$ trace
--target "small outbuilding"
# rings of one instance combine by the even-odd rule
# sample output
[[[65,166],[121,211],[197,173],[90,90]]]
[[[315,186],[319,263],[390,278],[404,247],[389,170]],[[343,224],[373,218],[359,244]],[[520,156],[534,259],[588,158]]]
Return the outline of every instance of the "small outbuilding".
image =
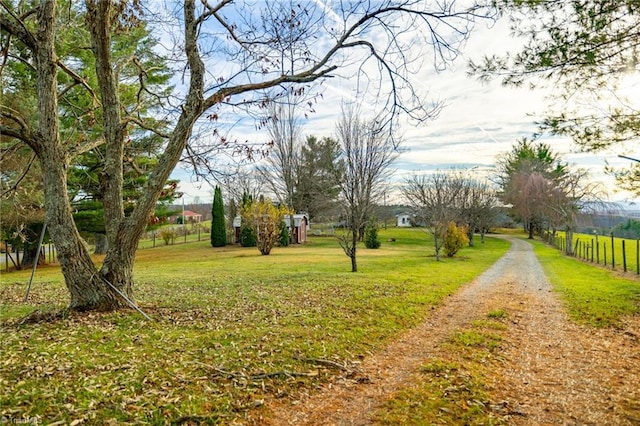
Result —
[[[179,219],[184,216],[183,224],[196,224],[202,222],[202,215],[198,213],[188,210],[184,210],[184,211],[173,215],[169,218],[171,223],[178,223]]]
[[[404,213],[406,214],[400,214],[396,215],[397,221],[397,227],[410,227],[412,226],[411,221],[411,215]]]
[[[293,232],[290,237],[291,243],[296,244],[301,244],[307,242],[307,232],[309,228],[309,220],[307,214],[293,214]],[[285,224],[291,231],[291,215],[286,215],[284,219]]]
[[[310,226],[308,216],[305,214],[293,214],[293,231],[290,236],[290,240],[292,244],[301,244],[307,242],[307,235]],[[240,243],[240,235],[242,220],[241,216],[236,216],[233,221],[233,225],[236,243]],[[284,218],[284,222],[291,232],[291,215],[286,215]]]

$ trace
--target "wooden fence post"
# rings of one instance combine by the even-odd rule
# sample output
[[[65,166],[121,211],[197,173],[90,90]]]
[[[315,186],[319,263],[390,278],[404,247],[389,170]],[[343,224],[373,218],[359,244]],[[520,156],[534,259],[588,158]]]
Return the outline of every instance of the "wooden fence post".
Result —
[[[612,231],[611,234],[611,255],[612,257],[611,262],[612,270],[615,269],[615,256],[614,235]]]
[[[626,254],[625,241],[627,241],[623,239],[622,242],[622,246],[623,264],[623,270],[626,274],[627,270]]]
[[[637,275],[640,275],[640,238],[638,238],[636,242],[636,269]]]

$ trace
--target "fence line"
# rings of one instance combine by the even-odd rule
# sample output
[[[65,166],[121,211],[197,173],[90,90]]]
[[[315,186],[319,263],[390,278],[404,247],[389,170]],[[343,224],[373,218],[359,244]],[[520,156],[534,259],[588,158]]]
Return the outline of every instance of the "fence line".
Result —
[[[173,235],[165,240],[160,236],[160,232],[154,231],[149,233],[149,238],[141,239],[138,249],[151,249],[159,246],[187,244],[209,239],[210,235],[208,229],[201,227],[195,227],[190,229],[185,228],[175,229]],[[11,268],[16,269],[25,265],[20,264],[24,256],[24,250],[13,249],[9,250],[8,244],[1,261],[4,265],[0,265],[0,269],[8,273]],[[55,246],[52,242],[48,242],[41,252],[41,256],[50,264],[57,262],[57,252]],[[232,236],[228,235],[231,244]]]
[[[597,235],[590,238],[584,234],[576,234],[573,242],[567,242],[565,234],[556,234],[545,232],[542,237],[546,242],[564,253],[568,244],[573,246],[573,256],[582,260],[596,264],[600,264],[613,270],[620,267],[624,272],[635,271],[636,275],[640,275],[640,238],[635,240],[619,238],[615,238],[612,234],[605,237]],[[616,263],[616,259],[622,259],[622,263]],[[631,263],[635,258],[635,266]]]

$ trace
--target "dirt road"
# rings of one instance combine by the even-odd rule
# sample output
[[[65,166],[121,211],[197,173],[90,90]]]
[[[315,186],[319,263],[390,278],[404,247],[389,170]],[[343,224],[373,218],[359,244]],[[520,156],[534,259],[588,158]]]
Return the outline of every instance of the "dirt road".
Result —
[[[636,318],[629,320],[622,329],[597,330],[576,325],[569,321],[561,303],[553,292],[529,243],[512,238],[512,248],[485,273],[449,298],[420,326],[407,332],[382,351],[364,360],[356,380],[348,379],[338,380],[295,402],[269,402],[265,414],[256,422],[275,425],[372,425],[371,414],[392,394],[418,378],[416,371],[430,359],[438,357],[442,342],[456,330],[466,326],[495,309],[505,309],[510,313],[502,366],[491,378],[491,399],[505,405],[504,419],[510,424],[527,425],[640,425],[640,321]]]

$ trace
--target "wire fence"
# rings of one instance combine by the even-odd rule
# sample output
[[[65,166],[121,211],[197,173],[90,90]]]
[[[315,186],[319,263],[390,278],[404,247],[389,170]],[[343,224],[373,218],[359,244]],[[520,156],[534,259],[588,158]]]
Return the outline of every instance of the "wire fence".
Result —
[[[4,242],[2,247],[3,249],[0,258],[0,270],[7,272],[11,269],[22,269],[28,266],[30,267],[32,262],[30,260],[29,264],[24,264],[25,254],[25,250],[11,246],[8,242]],[[57,253],[54,243],[48,242],[41,247],[39,258],[41,262],[50,263],[55,263],[57,260]]]
[[[616,270],[621,270],[625,272],[634,272],[640,276],[640,238],[635,240],[631,239],[617,238],[612,235],[607,236],[601,235],[575,234],[571,242],[567,241],[566,234],[562,233],[545,233],[542,238],[549,244],[566,253],[568,252],[567,248],[567,244],[571,244],[573,256],[579,259],[601,265]]]
[[[210,229],[204,226],[188,224],[168,227],[146,233],[140,241],[138,249],[147,249],[170,245],[177,245],[198,242],[210,239]],[[25,251],[21,248],[11,246],[8,242],[4,242],[2,254],[0,258],[0,270],[7,272],[11,270],[18,270],[31,267],[33,258],[27,263],[25,263]],[[51,242],[48,242],[42,246],[40,253],[39,263],[43,263],[52,264],[57,262],[57,253],[55,245]],[[234,235],[228,229],[227,236],[230,244],[234,242]],[[92,252],[95,246],[90,246]]]

